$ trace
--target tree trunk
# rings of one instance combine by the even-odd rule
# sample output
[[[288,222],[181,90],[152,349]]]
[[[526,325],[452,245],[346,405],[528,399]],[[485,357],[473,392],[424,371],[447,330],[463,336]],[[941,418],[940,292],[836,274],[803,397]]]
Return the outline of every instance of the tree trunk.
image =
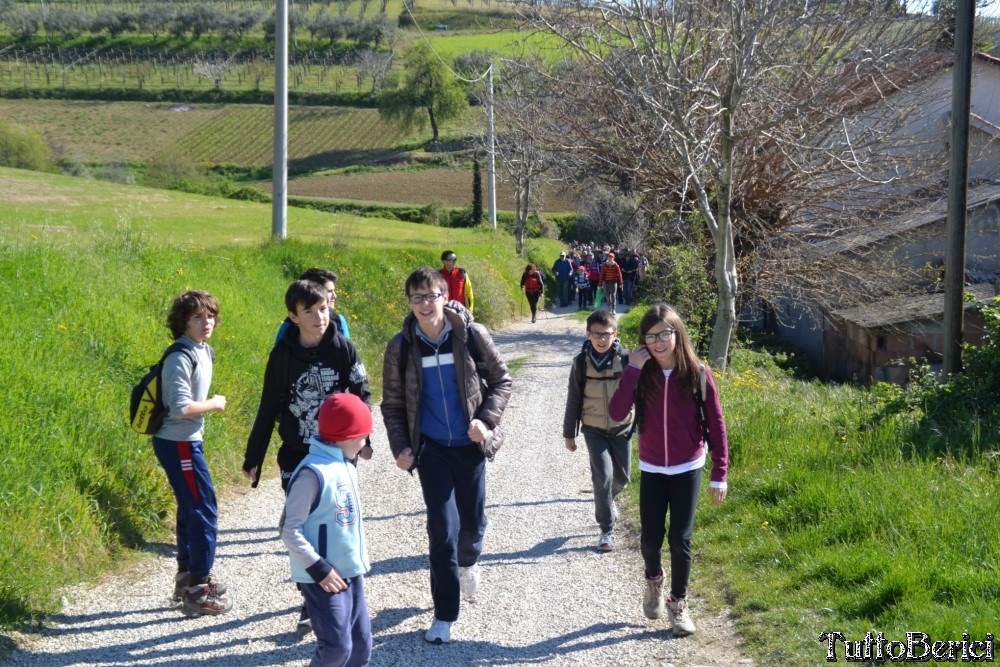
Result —
[[[738,293],[738,286],[731,207],[735,144],[732,138],[732,115],[728,110],[732,106],[728,105],[722,113],[722,125],[720,143],[720,160],[717,178],[718,186],[716,206],[717,214],[712,232],[716,248],[715,265],[718,299],[716,315],[709,351],[709,359],[713,367],[721,371],[726,369],[731,341],[737,323],[736,312],[736,297]]]
[[[516,218],[515,238],[516,242],[516,251],[519,255],[524,253],[524,243],[528,214],[529,192],[530,182],[527,177],[519,177],[516,183],[515,196]]]
[[[431,106],[426,106],[429,116],[430,122],[432,129],[432,143],[437,143],[439,136],[439,131],[438,127],[433,110]]]

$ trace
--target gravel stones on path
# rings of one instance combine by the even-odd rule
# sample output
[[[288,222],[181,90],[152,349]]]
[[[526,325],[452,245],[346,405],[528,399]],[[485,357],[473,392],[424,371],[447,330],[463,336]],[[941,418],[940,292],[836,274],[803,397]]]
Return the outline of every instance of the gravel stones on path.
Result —
[[[508,362],[522,360],[504,420],[508,440],[488,468],[487,511],[489,522],[481,565],[482,582],[475,602],[464,602],[449,645],[427,645],[422,635],[432,619],[424,512],[418,479],[394,467],[379,414],[375,416],[374,459],[359,463],[362,503],[372,569],[365,582],[375,642],[371,666],[432,667],[495,665],[597,666],[726,665],[749,664],[728,611],[709,614],[691,597],[697,635],[673,639],[667,620],[649,621],[641,613],[642,567],[636,536],[619,530],[617,551],[600,554],[585,447],[572,454],[563,448],[561,428],[570,361],[583,342],[583,324],[559,312],[542,312],[536,325],[524,320],[493,334]],[[157,554],[136,568],[114,574],[101,584],[66,590],[63,610],[39,630],[14,635],[19,647],[0,660],[0,667],[156,665],[178,667],[201,663],[223,666],[307,665],[315,648],[315,636],[294,631],[301,599],[290,580],[287,554],[276,533],[283,499],[277,479],[264,480],[257,490],[239,489],[220,499],[220,532],[215,571],[228,585],[234,609],[221,616],[188,619],[169,604],[175,566],[170,545],[150,545]]]

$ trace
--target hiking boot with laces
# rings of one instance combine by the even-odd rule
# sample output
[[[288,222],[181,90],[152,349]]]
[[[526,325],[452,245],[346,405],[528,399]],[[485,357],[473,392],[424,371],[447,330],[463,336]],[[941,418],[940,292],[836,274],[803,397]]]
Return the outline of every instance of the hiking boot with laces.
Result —
[[[183,611],[186,616],[193,617],[204,615],[216,615],[224,613],[230,610],[232,606],[232,601],[226,594],[226,585],[212,575],[208,575],[206,582],[189,586],[184,592],[183,605]]]
[[[664,580],[664,574],[662,570],[657,578],[646,577],[642,603],[644,615],[648,618],[653,620],[661,618],[664,612],[663,584]]]
[[[666,599],[666,604],[669,611],[673,635],[677,637],[687,636],[695,633],[696,629],[689,611],[686,598],[675,599],[671,596]]]
[[[183,601],[184,593],[190,584],[190,573],[185,571],[186,572],[178,572],[175,576],[175,584],[171,599],[172,604],[177,605],[181,604]]]
[[[480,572],[478,564],[473,564],[472,566],[459,568],[460,589],[462,596],[468,600],[474,599],[478,590],[480,581]]]

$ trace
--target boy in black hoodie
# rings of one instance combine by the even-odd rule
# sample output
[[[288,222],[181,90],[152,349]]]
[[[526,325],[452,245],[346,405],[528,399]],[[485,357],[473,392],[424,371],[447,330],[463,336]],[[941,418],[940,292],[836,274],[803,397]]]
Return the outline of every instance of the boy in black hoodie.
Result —
[[[292,474],[309,452],[309,438],[318,432],[318,414],[324,400],[334,393],[353,393],[371,407],[371,396],[365,367],[354,345],[330,325],[327,294],[322,285],[306,280],[297,280],[288,289],[284,298],[291,324],[271,352],[267,362],[259,408],[247,442],[242,473],[257,486],[274,426],[277,421],[281,444],[277,455],[282,487],[285,491]],[[310,627],[304,605],[299,626],[304,631]],[[369,443],[359,453],[360,458],[370,459],[373,452]]]

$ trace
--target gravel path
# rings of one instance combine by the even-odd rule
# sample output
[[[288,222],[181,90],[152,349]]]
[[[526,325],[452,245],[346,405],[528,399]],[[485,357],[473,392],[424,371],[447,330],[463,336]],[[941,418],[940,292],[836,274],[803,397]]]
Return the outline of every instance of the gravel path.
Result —
[[[701,610],[694,590],[691,609],[699,631],[693,638],[673,639],[667,621],[647,621],[641,613],[641,564],[636,535],[619,533],[619,550],[605,555],[595,551],[597,535],[585,448],[571,454],[562,447],[561,426],[570,359],[582,342],[582,324],[557,313],[542,313],[538,323],[518,322],[494,335],[508,361],[523,358],[504,421],[510,435],[488,470],[487,493],[489,524],[481,564],[483,581],[476,603],[464,603],[449,646],[428,645],[421,636],[432,617],[423,508],[418,480],[397,469],[390,458],[380,417],[376,415],[376,457],[360,466],[363,506],[373,567],[365,582],[374,635],[372,666],[545,665],[706,666],[748,664],[728,611],[713,615]],[[314,649],[313,635],[300,636],[294,630],[300,598],[290,582],[287,557],[275,531],[283,499],[277,479],[269,479],[255,491],[241,489],[221,500],[216,572],[228,584],[235,608],[223,616],[188,619],[167,604],[175,567],[170,547],[164,544],[159,556],[98,586],[66,590],[63,609],[43,630],[15,636],[20,647],[0,660],[0,666],[140,665],[183,666],[198,663],[239,666],[306,665]]]

